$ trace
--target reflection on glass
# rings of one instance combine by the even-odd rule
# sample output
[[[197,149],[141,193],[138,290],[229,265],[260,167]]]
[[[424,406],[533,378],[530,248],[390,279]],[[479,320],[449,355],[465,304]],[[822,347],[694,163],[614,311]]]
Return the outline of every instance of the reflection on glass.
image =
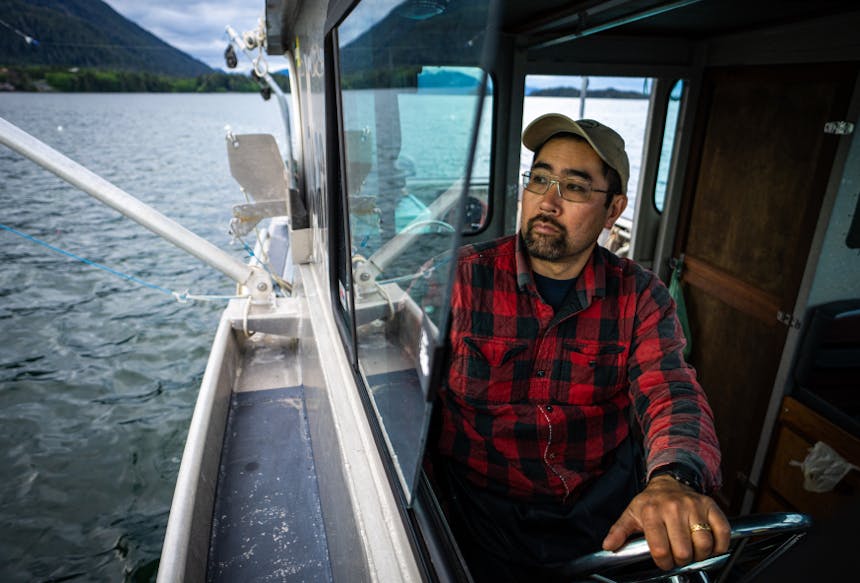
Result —
[[[660,158],[654,196],[654,204],[657,211],[662,213],[665,207],[665,196],[676,134],[676,130],[680,109],[680,105],[683,92],[683,80],[678,80],[671,91],[668,105]]]
[[[483,110],[479,152],[473,165],[471,185],[466,190],[464,182],[483,84],[483,72],[478,68],[486,11],[484,2],[452,0],[418,18],[411,3],[369,0],[359,3],[338,29],[342,119],[350,245],[353,272],[355,316],[359,366],[408,500],[419,468],[431,406],[420,381],[437,341],[449,288],[448,276],[452,251],[460,242],[459,231],[481,230],[487,217],[491,104],[487,98]]]

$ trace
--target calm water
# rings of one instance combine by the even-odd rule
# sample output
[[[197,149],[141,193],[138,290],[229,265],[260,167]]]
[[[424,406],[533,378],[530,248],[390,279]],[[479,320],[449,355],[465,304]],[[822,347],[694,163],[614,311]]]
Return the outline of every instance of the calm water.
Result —
[[[0,466],[4,467],[0,491],[0,581],[97,581],[148,580],[154,577],[185,436],[222,304],[179,304],[169,296],[84,265],[0,229]],[[229,123],[236,133],[269,132],[281,137],[277,106],[254,95],[78,95],[0,94],[0,115],[240,258],[245,254],[226,235],[232,205],[243,200],[227,169],[223,127]],[[6,148],[0,146],[0,222],[53,245],[171,290],[230,295],[234,286],[221,276]]]

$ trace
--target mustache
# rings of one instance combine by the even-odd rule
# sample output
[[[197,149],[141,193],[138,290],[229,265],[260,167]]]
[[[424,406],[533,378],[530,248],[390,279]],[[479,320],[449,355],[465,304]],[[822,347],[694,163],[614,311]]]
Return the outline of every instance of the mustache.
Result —
[[[549,224],[553,226],[559,230],[562,234],[566,233],[565,227],[556,219],[550,215],[542,213],[533,217],[528,221],[527,226],[529,231],[532,229],[533,225],[536,221],[541,221]]]

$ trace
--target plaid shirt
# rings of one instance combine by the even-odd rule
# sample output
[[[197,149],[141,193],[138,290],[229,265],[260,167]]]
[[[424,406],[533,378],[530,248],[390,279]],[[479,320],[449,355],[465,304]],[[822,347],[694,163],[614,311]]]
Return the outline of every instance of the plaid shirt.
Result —
[[[465,248],[460,252],[452,295],[451,366],[447,384],[441,393],[442,421],[438,452],[454,461],[470,481],[492,492],[523,500],[575,501],[581,486],[600,475],[613,458],[612,453],[629,434],[629,407],[631,400],[644,437],[648,476],[655,468],[678,462],[700,473],[706,492],[718,488],[720,455],[709,405],[692,369],[682,359],[684,340],[667,287],[652,273],[597,246],[558,312],[542,301],[536,289],[521,238],[517,235]]]

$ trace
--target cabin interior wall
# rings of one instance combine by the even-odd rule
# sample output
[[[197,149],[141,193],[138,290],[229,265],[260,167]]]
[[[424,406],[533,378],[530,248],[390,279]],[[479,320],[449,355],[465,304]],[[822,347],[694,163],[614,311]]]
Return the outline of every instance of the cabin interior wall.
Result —
[[[702,71],[698,70],[686,77],[687,85],[684,90],[677,123],[679,129],[672,154],[672,162],[667,180],[664,203],[654,243],[652,268],[663,281],[669,281],[670,272],[669,261],[672,257],[677,257],[675,242],[683,200],[683,193],[692,147],[694,129],[702,83]]]
[[[846,140],[854,140],[849,154],[838,153],[831,178],[839,184],[837,197],[833,195],[831,185],[824,200],[797,299],[790,315],[801,320],[811,307],[828,301],[858,296],[860,292],[860,263],[857,252],[847,248],[844,238],[858,199],[858,147],[856,137],[841,138],[842,146],[847,151]],[[860,21],[860,12],[840,14],[712,39],[703,44],[703,53],[710,65],[761,64],[783,64],[860,62],[860,38],[856,34]],[[763,420],[750,476],[752,485],[760,484],[769,470],[765,463],[773,441],[778,418],[784,411],[783,396],[791,392],[793,370],[798,354],[802,329],[790,328],[784,343],[767,411]],[[845,118],[856,123],[860,107],[860,77],[855,84],[850,111]],[[741,510],[745,512],[752,510],[757,491],[748,489]]]
[[[636,195],[633,225],[629,257],[648,268],[652,268],[654,256],[656,240],[661,219],[661,214],[654,205],[654,197],[666,120],[666,112],[669,96],[676,80],[655,79],[649,103],[639,185],[639,191]]]
[[[510,36],[502,36],[499,41],[495,66],[492,72],[496,102],[494,130],[495,141],[494,146],[494,210],[488,228],[482,235],[481,239],[492,239],[507,234],[513,234],[518,228],[517,221],[519,205],[519,188],[518,184],[520,132],[519,124],[510,122],[522,118],[525,87],[525,57],[523,52],[516,50],[515,38]]]
[[[856,128],[853,134],[844,138],[851,142],[837,194],[823,240],[817,267],[807,303],[806,308],[834,301],[860,298],[860,251],[848,247],[846,243],[846,234],[856,213],[860,211],[858,204],[860,198],[860,128]],[[848,117],[856,122],[857,117],[856,113]]]
[[[806,512],[812,511],[816,517],[831,514],[836,507],[844,510],[844,504],[830,504],[837,499],[842,501],[853,492],[858,492],[857,485],[837,488],[838,495],[818,495],[805,491],[799,484],[802,475],[784,466],[786,454],[799,459],[808,448],[802,447],[793,454],[785,441],[790,433],[791,418],[794,412],[808,410],[804,405],[784,396],[793,394],[798,387],[794,377],[796,363],[804,356],[801,342],[809,325],[809,317],[814,307],[831,302],[860,299],[860,253],[846,244],[846,234],[858,208],[860,196],[860,141],[854,134],[842,137],[830,186],[823,205],[804,280],[794,313],[802,325],[790,330],[781,361],[767,416],[763,425],[752,476],[764,489],[758,492],[758,500],[750,494],[745,501],[745,510],[750,510],[755,502],[758,511],[785,508],[787,502],[774,496],[772,490],[781,478],[784,485],[797,494],[794,508]],[[847,459],[856,460],[858,455],[848,444],[858,442],[858,435],[847,436],[837,425],[846,421],[838,407],[821,402],[820,407],[828,414],[820,418],[810,410],[808,418],[818,418],[819,422],[801,432],[810,443],[820,440],[837,449],[841,455],[854,454]],[[860,75],[856,80],[851,105],[846,119],[856,121],[860,112]]]
[[[698,126],[700,132],[686,199],[687,207],[678,251],[688,254],[688,268],[684,277],[693,337],[692,358],[714,409],[723,451],[726,505],[737,512],[749,477],[754,452],[748,445],[757,438],[769,401],[788,329],[776,323],[777,310],[793,310],[836,149],[836,141],[821,132],[826,120],[845,114],[849,82],[853,86],[851,67],[789,67],[714,68],[707,78],[706,100]]]

